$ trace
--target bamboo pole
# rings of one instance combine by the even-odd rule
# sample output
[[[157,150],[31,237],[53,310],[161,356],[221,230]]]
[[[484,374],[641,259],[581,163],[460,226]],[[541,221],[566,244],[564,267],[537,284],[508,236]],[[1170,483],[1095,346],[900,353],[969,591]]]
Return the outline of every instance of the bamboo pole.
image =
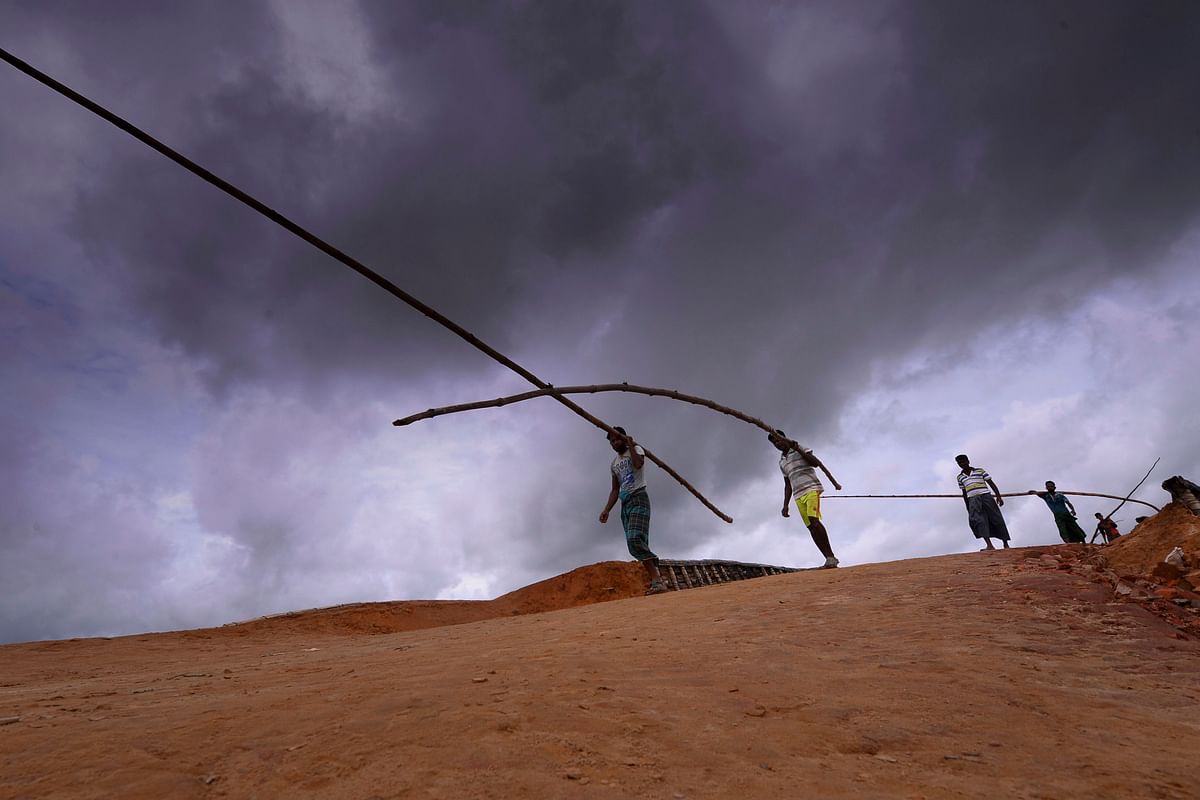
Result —
[[[1156,458],[1156,460],[1144,476],[1124,498],[1111,498],[1114,499],[1121,499],[1122,502],[1107,515],[1105,515],[1105,519],[1110,519],[1126,502],[1130,502],[1133,494],[1143,485],[1162,458]],[[1134,502],[1141,502],[1139,501],[1131,501]]]
[[[381,275],[323,240],[279,212],[184,156],[126,120],[39,70],[0,47],[0,59],[100,117],[232,197],[241,202],[377,285],[403,302],[441,325],[474,347],[522,377],[587,421],[610,434],[617,435],[613,428],[568,399],[530,371],[498,351],[452,320],[403,290]],[[645,455],[671,476],[715,514],[727,522],[733,521],[661,460],[647,450]]]
[[[823,495],[824,499],[834,498],[849,499],[890,499],[913,498],[950,498],[963,499],[963,494],[883,494],[855,495],[837,494]],[[1160,508],[1148,502],[1101,493],[1057,490],[1062,494],[1074,496],[1084,496],[1123,500],[1148,506],[1159,512]],[[1037,494],[1035,489],[1028,492],[1002,493],[1001,497],[1026,497]]]
[[[773,433],[775,429],[762,420],[737,410],[698,396],[686,394],[673,390],[622,383],[615,383],[545,388],[488,400],[429,409],[394,421],[394,426],[405,426],[416,422],[454,413],[503,406],[556,393],[561,394],[576,394],[614,392],[618,391],[665,397],[702,406],[736,418],[760,428],[768,433]],[[796,446],[795,442],[788,440],[791,445]]]

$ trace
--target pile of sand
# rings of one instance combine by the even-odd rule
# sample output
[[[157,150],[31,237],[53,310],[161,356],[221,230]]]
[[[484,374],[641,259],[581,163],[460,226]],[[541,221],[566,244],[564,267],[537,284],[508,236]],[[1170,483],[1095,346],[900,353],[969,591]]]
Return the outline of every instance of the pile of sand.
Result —
[[[1114,571],[1124,575],[1148,575],[1177,546],[1183,549],[1189,570],[1200,568],[1200,519],[1180,504],[1172,502],[1163,508],[1161,512],[1149,518],[1111,545],[1104,548],[1103,552],[1105,559]]]
[[[612,561],[586,566],[519,589],[490,601],[449,601],[421,600],[352,604],[280,614],[195,633],[208,637],[216,632],[233,635],[254,635],[266,633],[386,634],[476,622],[497,617],[545,612],[643,595],[645,587],[644,570],[635,562],[618,562]]]
[[[576,607],[611,600],[642,596],[646,588],[645,572],[637,562],[609,561],[579,568],[514,591],[489,602],[507,614],[528,614]]]

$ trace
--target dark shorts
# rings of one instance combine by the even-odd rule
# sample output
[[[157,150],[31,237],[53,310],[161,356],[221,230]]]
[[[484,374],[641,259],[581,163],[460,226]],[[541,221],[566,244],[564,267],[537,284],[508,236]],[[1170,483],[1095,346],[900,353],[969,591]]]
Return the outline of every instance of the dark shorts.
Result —
[[[1004,519],[993,495],[992,494],[969,496],[967,500],[968,521],[976,539],[997,538],[1007,542],[1010,538]]]
[[[657,560],[657,556],[649,549],[650,503],[647,492],[640,488],[621,501],[621,519],[625,534],[629,552],[637,561]]]

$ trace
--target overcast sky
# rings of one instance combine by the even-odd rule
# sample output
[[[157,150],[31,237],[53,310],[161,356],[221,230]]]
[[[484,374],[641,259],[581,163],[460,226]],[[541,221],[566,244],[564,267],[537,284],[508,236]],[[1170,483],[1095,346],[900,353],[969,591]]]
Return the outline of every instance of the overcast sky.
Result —
[[[6,3],[0,7],[0,45],[128,118],[323,236],[555,384],[631,381],[699,394],[768,420],[815,449],[851,493],[955,492],[953,455],[964,450],[1008,492],[1056,480],[1061,488],[1124,494],[1158,456],[1163,461],[1139,496],[1161,504],[1163,477],[1200,474],[1200,269],[1200,5],[1175,2],[565,2]],[[282,611],[358,601],[490,597],[587,563],[628,558],[618,521],[599,525],[612,453],[600,432],[548,399],[392,428],[391,420],[427,408],[524,391],[523,381],[367,282],[103,122],[5,65],[0,76],[0,642],[207,626]],[[579,402],[645,443],[736,519],[726,525],[651,466],[652,546],[663,558],[723,558],[809,567],[821,559],[798,518],[781,519],[778,456],[757,428],[666,399],[603,394]],[[834,547],[846,565],[976,549],[959,500],[833,500],[823,504]],[[1017,546],[1058,542],[1050,512],[1034,497],[1004,506]],[[1113,505],[1081,498],[1081,518]],[[1124,530],[1142,510],[1128,506],[1117,515]]]

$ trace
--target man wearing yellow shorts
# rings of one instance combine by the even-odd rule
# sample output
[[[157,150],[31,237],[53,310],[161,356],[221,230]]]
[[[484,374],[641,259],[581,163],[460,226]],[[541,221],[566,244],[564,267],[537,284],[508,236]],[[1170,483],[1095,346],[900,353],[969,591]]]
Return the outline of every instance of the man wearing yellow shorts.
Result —
[[[825,558],[824,568],[836,568],[839,563],[832,550],[827,531],[821,520],[820,501],[823,486],[814,469],[819,468],[827,475],[836,490],[841,490],[841,486],[811,449],[801,446],[798,450],[793,448],[782,431],[778,430],[768,435],[769,440],[781,453],[779,465],[784,478],[785,495],[781,515],[789,517],[789,500],[794,500],[803,522],[808,528],[814,542]]]

